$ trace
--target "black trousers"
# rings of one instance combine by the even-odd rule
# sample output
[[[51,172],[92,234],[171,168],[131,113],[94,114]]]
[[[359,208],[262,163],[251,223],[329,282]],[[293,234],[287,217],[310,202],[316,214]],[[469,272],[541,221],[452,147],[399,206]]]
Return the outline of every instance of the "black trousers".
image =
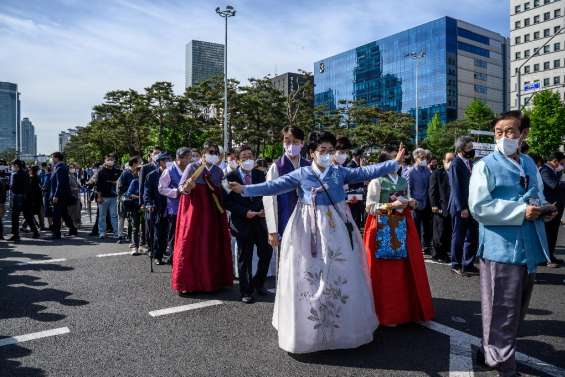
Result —
[[[561,224],[561,219],[563,215],[563,207],[559,205],[558,210],[558,214],[552,221],[545,223],[545,227],[547,236],[550,258],[553,263],[556,259],[554,255],[558,237],[559,231]]]
[[[360,201],[358,202],[353,204],[349,204],[350,209],[352,216],[353,219],[359,229],[363,229],[364,220],[364,216],[365,206],[364,201]]]
[[[137,249],[140,243],[140,229],[141,215],[139,209],[135,210],[128,211],[128,235]]]
[[[451,223],[451,218],[449,215],[439,214],[433,214],[433,231],[432,254],[432,258],[437,259],[447,259],[450,253],[451,241],[452,232],[451,231],[452,226]]]
[[[431,252],[432,242],[432,228],[432,215],[431,208],[428,207],[423,209],[415,209],[413,213],[415,223],[422,245],[424,252],[428,254]]]
[[[11,218],[12,233],[15,237],[19,237],[20,223],[19,225],[20,214],[23,214],[24,219],[29,225],[31,230],[34,234],[38,233],[38,230],[33,219],[32,212],[30,208],[25,204],[25,197],[22,195],[15,195],[13,199],[12,199]]]
[[[272,255],[272,248],[268,242],[268,233],[265,225],[257,221],[253,220],[245,234],[240,233],[235,235],[237,242],[237,250],[239,282],[240,290],[242,296],[252,294],[254,289],[259,289],[263,288],[267,276]],[[254,245],[256,246],[259,260],[255,276],[253,276],[252,265]]]
[[[58,202],[60,203],[53,205],[53,219],[52,232],[55,237],[59,237],[61,234],[61,224],[62,220],[64,221],[66,226],[68,227],[71,232],[76,232],[76,228],[68,212],[68,207],[66,204]]]
[[[176,227],[177,215],[175,214],[169,214],[167,217],[168,221],[167,238],[167,251],[168,255],[172,258],[174,249],[175,237]]]
[[[145,224],[146,228],[146,241],[150,248],[150,252],[154,259],[162,260],[167,247],[169,222],[168,221],[168,217],[164,214],[157,213],[146,210],[145,214],[146,218]]]

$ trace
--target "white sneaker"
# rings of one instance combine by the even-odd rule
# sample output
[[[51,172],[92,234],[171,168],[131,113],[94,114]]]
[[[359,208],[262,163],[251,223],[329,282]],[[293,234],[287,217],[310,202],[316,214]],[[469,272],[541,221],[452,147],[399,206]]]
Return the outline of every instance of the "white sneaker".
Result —
[[[134,256],[139,255],[139,251],[138,248],[132,248],[130,254],[130,255]]]

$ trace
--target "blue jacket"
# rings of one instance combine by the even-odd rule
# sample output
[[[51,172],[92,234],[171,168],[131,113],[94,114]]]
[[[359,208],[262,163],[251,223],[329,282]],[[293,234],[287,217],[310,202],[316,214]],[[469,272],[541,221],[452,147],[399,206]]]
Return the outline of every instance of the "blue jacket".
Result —
[[[315,203],[318,205],[331,205],[331,201],[323,190],[319,190],[321,186],[312,167],[306,166],[295,170],[274,180],[258,184],[250,185],[245,186],[242,196],[246,197],[257,196],[270,196],[292,191],[296,189],[300,201],[306,204],[313,204],[312,190],[316,190]],[[398,170],[398,164],[395,160],[358,168],[349,168],[331,165],[326,173],[321,180],[325,186],[335,204],[339,203],[346,200],[346,194],[343,187],[346,184],[369,181],[375,178],[389,174]]]
[[[143,198],[144,206],[147,208],[153,207],[155,209],[154,213],[166,215],[167,209],[167,202],[166,197],[162,195],[158,192],[158,188],[159,180],[161,173],[159,169],[150,172],[147,176],[144,183]]]
[[[448,171],[449,180],[451,189],[448,206],[449,213],[453,216],[458,216],[464,210],[468,209],[469,186],[471,175],[471,170],[466,166],[465,162],[461,157],[457,156],[453,161]],[[471,162],[471,167],[473,166]]]
[[[50,181],[50,197],[51,201],[55,196],[64,202],[70,202],[72,198],[70,187],[69,176],[69,171],[67,165],[62,162],[58,162],[53,168]]]
[[[410,194],[412,198],[416,200],[418,209],[424,209],[429,207],[429,200],[428,195],[431,172],[427,167],[415,166],[409,171],[408,175],[408,179]]]
[[[130,183],[126,193],[125,192],[125,197],[129,198],[130,200],[132,195],[135,195],[139,197],[139,178],[134,176]]]

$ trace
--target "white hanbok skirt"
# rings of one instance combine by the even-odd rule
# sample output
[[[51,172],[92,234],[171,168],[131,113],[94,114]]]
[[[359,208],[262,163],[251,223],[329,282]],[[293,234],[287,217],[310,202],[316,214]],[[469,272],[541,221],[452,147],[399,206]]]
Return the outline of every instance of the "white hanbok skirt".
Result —
[[[316,211],[312,206],[298,203],[290,218],[282,239],[274,310],[272,324],[277,329],[280,348],[290,353],[306,353],[324,350],[355,348],[372,341],[378,322],[375,312],[368,268],[361,236],[344,202],[337,205],[340,211],[354,226],[352,249],[348,232],[343,220],[332,206],[317,206]]]

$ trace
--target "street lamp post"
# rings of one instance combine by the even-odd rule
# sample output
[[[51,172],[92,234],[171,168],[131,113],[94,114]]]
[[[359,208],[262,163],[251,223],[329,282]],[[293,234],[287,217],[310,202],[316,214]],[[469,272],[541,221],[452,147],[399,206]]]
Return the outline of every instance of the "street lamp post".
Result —
[[[217,14],[225,19],[225,33],[224,56],[224,123],[223,127],[224,135],[224,152],[228,153],[227,152],[229,147],[229,135],[228,131],[229,127],[228,96],[228,81],[227,60],[228,38],[228,18],[236,15],[236,12],[233,6],[229,5],[224,9],[219,8],[218,6],[215,10]]]
[[[561,34],[564,30],[563,24],[554,34],[554,35],[550,38],[542,45],[538,49],[534,49],[534,53],[527,59],[518,67],[516,72],[517,78],[517,95],[518,105],[517,107],[519,111],[526,105],[522,106],[521,98],[522,74],[522,69],[530,60],[536,56],[540,55],[541,50],[553,40],[557,35]]]
[[[411,59],[415,60],[415,144],[417,148],[419,144],[419,106],[418,102],[419,92],[418,82],[419,64],[421,60],[426,56],[425,52],[422,48],[422,50],[418,52],[412,52],[405,55],[407,57]]]

